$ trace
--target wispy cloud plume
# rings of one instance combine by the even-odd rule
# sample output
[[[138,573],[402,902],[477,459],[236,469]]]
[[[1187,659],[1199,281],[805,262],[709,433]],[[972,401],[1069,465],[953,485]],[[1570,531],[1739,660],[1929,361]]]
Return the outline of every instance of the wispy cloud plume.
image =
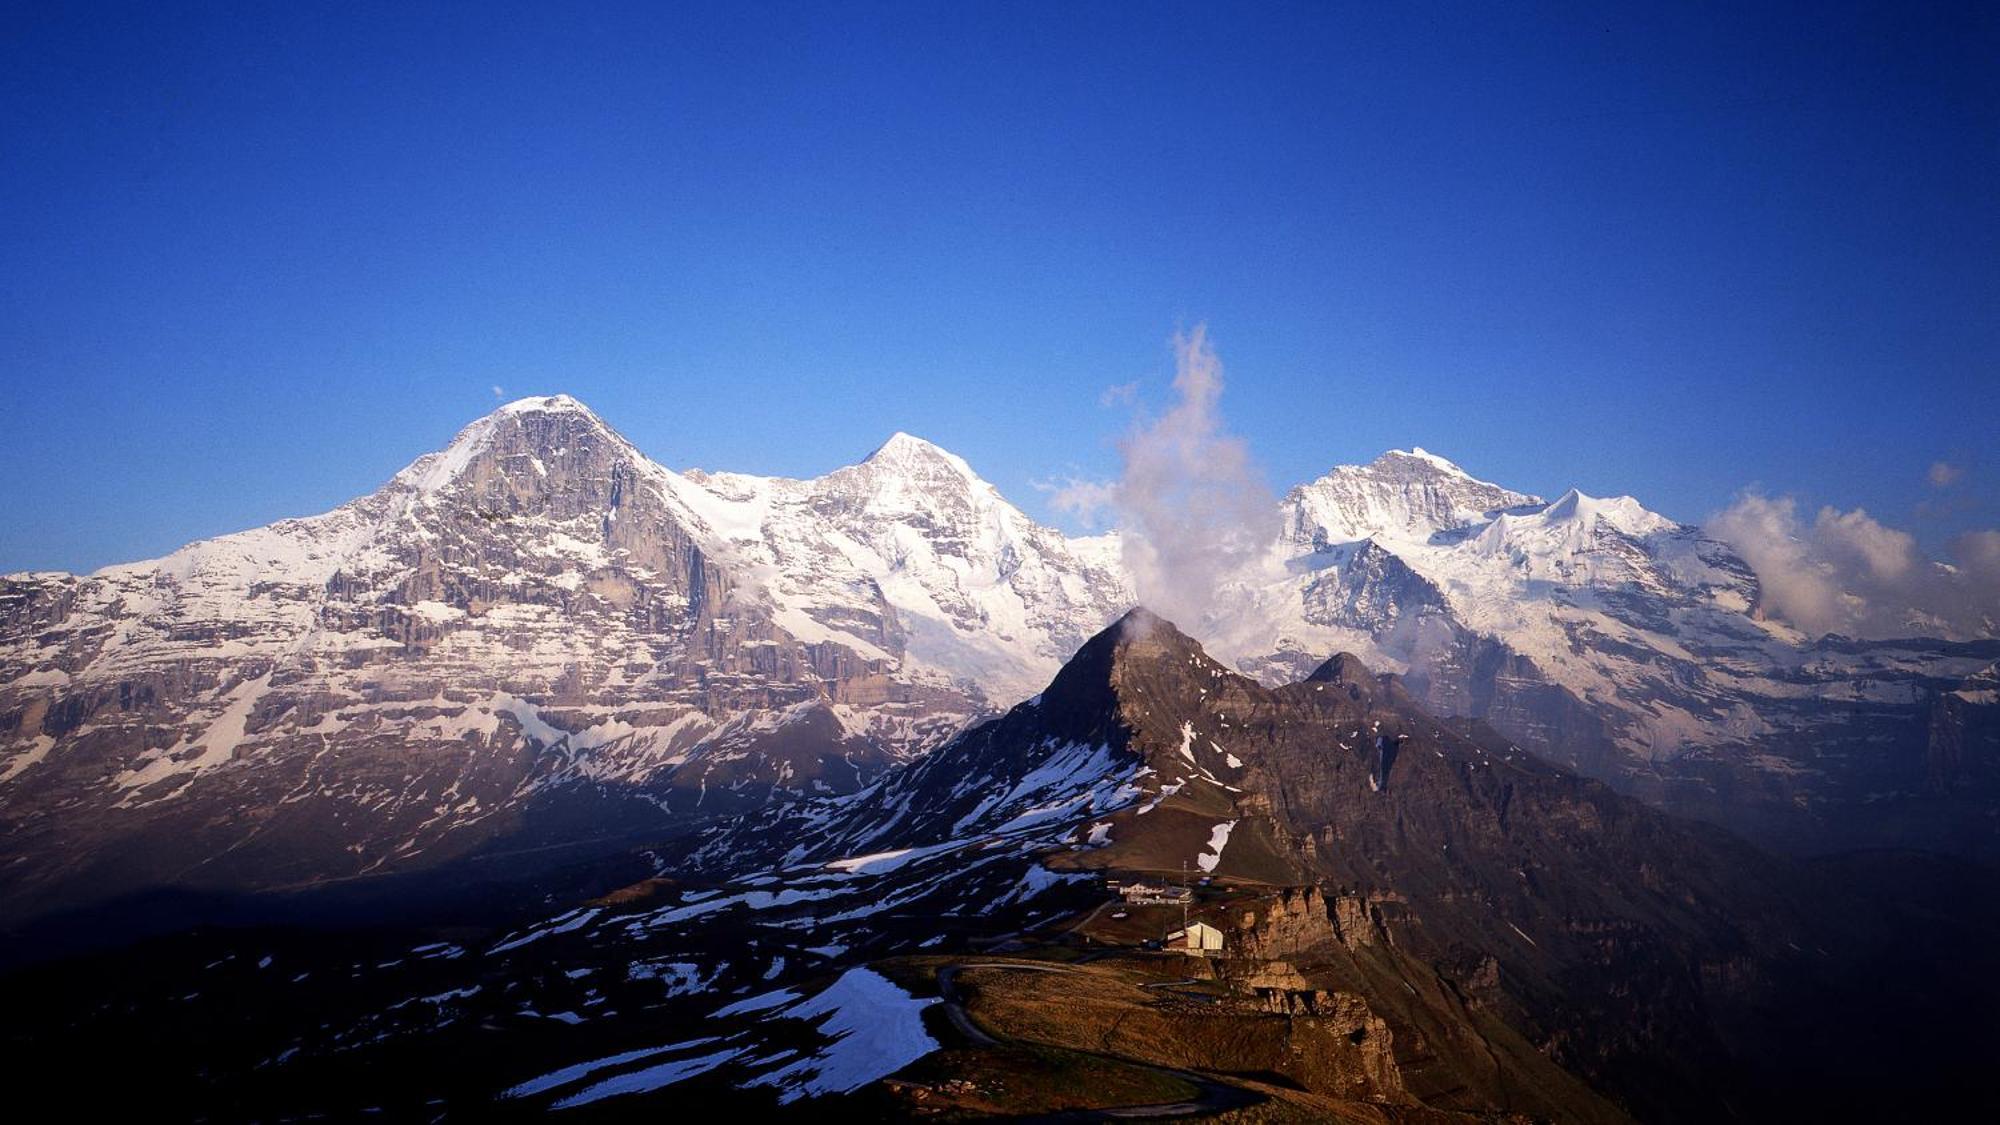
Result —
[[[1940,460],[1933,463],[1926,474],[1929,484],[1934,488],[1944,489],[1954,484],[1964,476],[1965,469],[1961,466]]]
[[[1116,513],[1122,536],[1122,553],[1140,603],[1194,632],[1224,613],[1247,567],[1266,553],[1275,531],[1275,504],[1243,440],[1227,432],[1218,405],[1224,387],[1223,368],[1202,325],[1176,338],[1175,404],[1157,419],[1141,420],[1119,446],[1123,469],[1116,483],[1075,481],[1056,492],[1051,504],[1092,524],[1106,510]]]
[[[1833,633],[1869,638],[1927,635],[1962,638],[1992,635],[2000,621],[2000,531],[1981,531],[1962,536],[1952,546],[1949,565],[1927,558],[1910,533],[1884,525],[1862,509],[1845,511],[1823,506],[1809,523],[1793,498],[1747,492],[1708,522],[1708,532],[1735,548],[1756,572],[1762,588],[1762,611],[1813,635]]]
[[[1116,511],[1116,485],[1109,482],[1093,481],[1072,476],[1064,478],[1060,484],[1050,481],[1031,481],[1032,486],[1039,490],[1051,493],[1050,504],[1055,510],[1071,515],[1087,529],[1095,530]]]

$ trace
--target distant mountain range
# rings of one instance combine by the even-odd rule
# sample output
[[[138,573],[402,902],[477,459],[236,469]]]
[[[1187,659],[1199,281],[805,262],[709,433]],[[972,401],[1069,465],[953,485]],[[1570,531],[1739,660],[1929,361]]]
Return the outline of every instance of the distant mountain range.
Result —
[[[587,1108],[609,1120],[672,1111],[876,1120],[1031,1114],[1078,1106],[1137,1106],[1141,1117],[1260,1105],[1255,1119],[1365,1121],[1823,1120],[1832,1117],[1986,1118],[1995,1097],[1981,1070],[1995,1048],[1994,873],[1911,855],[1806,862],[1769,855],[1714,827],[1683,821],[1540,760],[1475,721],[1461,731],[1425,713],[1400,683],[1343,653],[1299,681],[1272,689],[1231,671],[1170,623],[1137,609],[1086,642],[1040,693],[848,794],[774,802],[659,845],[614,893],[514,906],[502,922],[354,933],[216,929],[11,977],[7,1057],[45,1079],[123,1059],[120,1084],[68,1083],[79,1109],[139,1102],[152,1117],[494,1118]],[[1192,921],[1215,943],[1198,959],[1157,950]],[[1177,884],[1186,906],[1113,893],[1119,883]]]
[[[1036,524],[950,452],[900,433],[862,462],[807,481],[669,469],[649,459],[577,401],[558,395],[503,406],[372,493],[332,512],[192,544],[162,559],[81,575],[20,573],[0,582],[0,917],[13,920],[156,886],[261,892],[506,857],[510,867],[653,840],[780,799],[852,792],[1037,691],[1079,646],[1134,603],[1117,534],[1079,538]],[[1333,470],[1282,499],[1267,557],[1234,580],[1228,616],[1189,624],[1227,665],[1276,686],[1344,651],[1399,679],[1415,704],[1658,804],[1801,851],[1897,842],[2000,857],[2000,642],[1811,640],[1760,614],[1756,576],[1727,546],[1622,498],[1539,498],[1483,482],[1420,448]]]

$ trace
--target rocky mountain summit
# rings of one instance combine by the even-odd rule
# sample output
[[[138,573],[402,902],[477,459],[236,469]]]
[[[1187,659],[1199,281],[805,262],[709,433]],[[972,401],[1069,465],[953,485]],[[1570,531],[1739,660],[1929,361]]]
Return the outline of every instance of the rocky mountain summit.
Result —
[[[1927,767],[1958,713],[1932,724],[1933,704],[2000,654],[2000,641],[1856,641],[1836,636],[1809,638],[1763,613],[1756,574],[1727,544],[1649,511],[1630,497],[1594,498],[1571,489],[1552,503],[1477,480],[1447,460],[1419,450],[1387,454],[1367,467],[1343,467],[1286,495],[1281,534],[1249,610],[1218,634],[1217,649],[1234,664],[1273,684],[1304,673],[1335,650],[1357,652],[1372,666],[1393,672],[1432,714],[1483,721],[1520,746],[1677,812],[1721,823],[1767,843],[1805,852],[1895,843],[2000,857],[2000,789],[1934,785]]]
[[[893,854],[948,871],[948,856],[985,855],[995,832],[1041,842],[1028,853],[1054,877],[1099,872],[1291,889],[1220,921],[1253,963],[1236,967],[1273,1004],[1294,1014],[1349,1007],[1389,1026],[1406,1049],[1395,1069],[1430,1070],[1424,1083],[1472,1093],[1437,1106],[1593,1119],[1592,1099],[1565,1100],[1563,1071],[1648,1112],[1722,1112],[1728,1092],[1696,1078],[1745,1068],[1729,1036],[1750,1033],[1794,976],[1819,972],[1798,953],[1824,923],[1810,876],[1717,831],[1682,823],[1534,757],[1484,728],[1461,732],[1428,715],[1394,677],[1378,677],[1350,654],[1333,657],[1302,682],[1270,688],[1231,671],[1170,623],[1137,609],[1084,646],[1041,695],[856,793],[768,810],[722,828],[665,870],[719,873],[751,866],[808,867],[861,853]],[[1498,1020],[1533,1048],[1499,1061],[1466,1050],[1466,1041],[1490,1037],[1472,1011]],[[1449,984],[1414,1001],[1382,989],[1382,973]]]
[[[1086,639],[1134,602],[1116,534],[1074,539],[1030,520],[954,454],[899,433],[863,461],[808,481],[669,469],[647,458],[576,400],[558,394],[503,406],[369,495],[329,513],[195,543],[162,559],[77,575],[14,574],[0,583],[0,917],[14,917],[157,885],[256,890],[368,877],[484,858],[522,865],[682,829],[779,798],[849,792],[1037,690]],[[1392,673],[1431,714],[1483,723],[1517,746],[1665,806],[1801,851],[1898,841],[2000,855],[2000,771],[1975,678],[2000,658],[2000,642],[1811,640],[1761,615],[1755,575],[1727,546],[1621,499],[1568,493],[1552,502],[1479,480],[1421,448],[1337,469],[1285,496],[1266,557],[1239,578],[1228,616],[1195,624],[1224,665],[1275,686],[1301,677],[1341,650]]]
[[[409,868],[499,848],[517,852],[664,828],[757,805],[772,794],[851,791],[887,763],[920,753],[994,707],[996,693],[1050,668],[1126,597],[1099,556],[1031,523],[952,455],[901,434],[861,464],[806,482],[673,472],[650,461],[578,402],[559,396],[518,401],[471,425],[443,451],[420,458],[377,492],[326,514],[193,544],[163,559],[88,575],[16,575],[0,583],[0,819],[7,841],[0,899],[8,915],[156,884],[264,888]]]

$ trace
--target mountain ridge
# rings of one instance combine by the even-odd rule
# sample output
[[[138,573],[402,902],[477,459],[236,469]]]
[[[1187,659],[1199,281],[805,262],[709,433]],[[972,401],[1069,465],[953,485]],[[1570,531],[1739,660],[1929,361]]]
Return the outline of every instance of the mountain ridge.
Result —
[[[469,1114],[559,1108],[615,1095],[628,1111],[662,1104],[753,1111],[813,1098],[812,1112],[891,1116],[884,1103],[837,1100],[864,1085],[912,1116],[949,1083],[899,1069],[925,1057],[980,1080],[993,1060],[958,1053],[996,1038],[961,1017],[912,1027],[907,1049],[876,1050],[855,1020],[817,1022],[859,982],[918,1009],[955,996],[948,975],[1024,969],[1051,974],[1052,1007],[1007,1008],[1025,997],[987,977],[971,986],[985,1019],[1007,1011],[1011,1034],[1044,1046],[1183,1067],[1308,1116],[1376,1119],[1705,1120],[1990,1104],[1942,1083],[1973,1072],[1992,1042],[1985,899],[1941,907],[1936,886],[1883,894],[1915,877],[1949,887],[1956,877],[1878,854],[1872,879],[1766,855],[1713,827],[1683,822],[1523,752],[1487,730],[1459,730],[1424,712],[1397,678],[1340,653],[1303,680],[1272,688],[1231,671],[1171,623],[1135,608],[1088,640],[1038,694],[848,793],[769,805],[641,850],[645,877],[612,893],[522,905],[498,925],[389,933],[364,946],[254,930],[162,945],[111,977],[90,961],[56,968],[28,989],[33,1023],[57,1029],[24,1045],[52,1067],[138,1041],[146,1094],[160,1105],[230,1103],[273,1117],[445,1104]],[[1184,913],[1223,943],[1198,960],[1156,950]],[[183,1031],[219,1010],[236,1013],[221,1043]],[[1187,903],[1158,902],[1162,883],[1185,888]],[[850,1039],[862,1057],[833,1062]]]
[[[355,502],[82,576],[38,574],[0,578],[0,819],[27,865],[0,876],[0,902],[33,903],[57,881],[84,895],[151,880],[254,880],[261,863],[300,878],[355,875],[437,862],[507,839],[554,842],[590,823],[654,832],[778,799],[859,788],[888,763],[922,753],[1043,684],[1083,642],[1134,602],[1114,537],[1072,538],[1033,522],[953,453],[899,431],[861,461],[806,481],[667,468],[648,458],[578,400],[558,394],[506,403]],[[1491,484],[1420,448],[1334,471],[1289,493],[1248,602],[1227,622],[1203,623],[1227,665],[1275,684],[1304,675],[1340,650],[1394,673],[1430,711],[1488,723],[1517,745],[1679,811],[1808,851],[1895,839],[1995,856],[2000,748],[1981,708],[1939,702],[2000,657],[2000,642],[1808,642],[1759,619],[1756,577],[1726,546],[1620,498],[1539,498]],[[155,840],[162,858],[124,870],[136,839]],[[55,809],[100,809],[94,829]]]

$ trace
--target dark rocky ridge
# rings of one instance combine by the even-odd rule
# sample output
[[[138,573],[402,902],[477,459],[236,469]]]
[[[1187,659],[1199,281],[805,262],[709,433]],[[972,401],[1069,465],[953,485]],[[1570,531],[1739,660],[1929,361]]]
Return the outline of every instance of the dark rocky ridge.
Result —
[[[815,808],[766,813],[712,835],[688,862],[713,872],[745,858],[818,862],[858,851],[937,847],[953,840],[984,794],[1006,789],[1071,744],[1104,746],[1106,770],[1134,778],[1144,794],[1120,811],[1077,823],[1108,825],[1107,842],[1045,854],[1050,869],[1180,877],[1222,821],[1233,825],[1213,874],[1238,885],[1271,887],[1271,905],[1244,918],[1216,917],[1243,945],[1237,973],[1280,1009],[1364,1011],[1389,1027],[1439,1107],[1598,1120],[1606,1110],[1587,1093],[1528,1095],[1567,1082],[1538,1069],[1550,1062],[1643,1119],[1763,1119],[1865,1104],[1908,1107],[1907,1083],[1937,1092],[1938,1106],[1955,1106],[1978,1052],[2000,1045],[1988,1016],[2000,965],[1979,934],[1994,924],[1991,876],[1914,857],[1880,857],[1866,868],[1777,858],[1715,828],[1677,819],[1530,755],[1487,727],[1450,725],[1427,715],[1395,677],[1376,676],[1352,655],[1333,657],[1302,682],[1273,689],[1228,671],[1170,624],[1140,609],[1088,642],[1040,698],[887,775],[877,788]],[[1912,965],[1896,955],[1912,926],[1935,955]],[[1383,774],[1381,744],[1396,748]]]

